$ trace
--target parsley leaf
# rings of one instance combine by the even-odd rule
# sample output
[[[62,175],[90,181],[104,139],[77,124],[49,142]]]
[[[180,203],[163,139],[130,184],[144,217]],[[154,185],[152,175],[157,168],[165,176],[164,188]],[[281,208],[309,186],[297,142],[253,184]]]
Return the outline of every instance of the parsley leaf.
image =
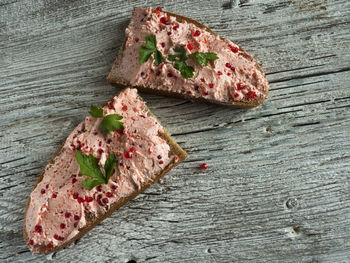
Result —
[[[106,160],[104,168],[105,172],[104,176],[96,158],[92,155],[86,155],[77,150],[76,151],[76,159],[80,167],[80,174],[93,178],[91,179],[86,179],[81,183],[85,188],[90,190],[94,188],[95,186],[103,184],[107,184],[113,172],[117,162],[116,158],[114,154],[109,155],[108,159]]]
[[[101,118],[104,117],[99,127],[100,131],[103,133],[108,134],[113,131],[118,130],[124,129],[123,123],[118,120],[120,120],[124,118],[120,115],[116,114],[112,114],[104,116],[103,115],[103,109],[93,105],[91,105],[90,110],[90,115],[97,118]]]
[[[80,166],[80,173],[84,175],[98,179],[104,178],[104,177],[101,171],[96,158],[92,155],[85,155],[80,152],[81,151],[76,150],[76,159]]]
[[[142,63],[146,62],[150,57],[153,53],[155,51],[145,48],[147,47],[141,46],[139,49],[140,56],[139,57],[139,62]]]
[[[159,66],[164,59],[162,53],[157,49],[156,44],[156,36],[154,35],[149,35],[145,37],[146,45],[144,46],[140,46],[139,51],[140,55],[139,58],[139,62],[142,64],[146,62],[150,57],[153,54],[154,61],[156,66]]]
[[[149,35],[145,37],[146,44],[146,48],[150,49],[154,49],[152,50],[156,49],[156,36],[154,35]]]
[[[111,132],[115,130],[119,130],[124,129],[123,123],[118,120],[120,120],[124,118],[120,115],[116,114],[111,114],[104,117],[99,127],[100,131],[103,133],[109,134]]]
[[[189,78],[193,77],[194,73],[194,69],[193,67],[186,64],[187,57],[187,53],[185,48],[182,46],[178,46],[180,47],[175,47],[173,50],[177,53],[173,55],[168,55],[168,60],[174,62],[174,68],[180,71],[181,75],[185,78]]]
[[[177,60],[179,61],[175,61],[174,65],[175,69],[179,70],[182,76],[187,79],[188,78],[192,78],[194,74],[194,68],[192,66],[188,66],[184,61]]]
[[[164,59],[162,53],[158,50],[157,49],[154,53],[154,55],[155,65],[158,66],[161,64]]]
[[[92,190],[94,187],[105,183],[104,180],[96,179],[85,179],[82,183],[83,187],[89,190]]]
[[[196,52],[189,55],[198,63],[198,64],[206,66],[208,64],[208,60],[213,61],[214,61],[219,58],[216,54],[217,53],[212,53],[208,52],[206,53],[200,52]]]
[[[90,106],[90,112],[89,110],[90,115],[97,118],[99,117],[103,117],[103,109],[93,105]]]
[[[117,162],[116,158],[114,154],[110,155],[109,155],[106,161],[104,166],[106,181],[108,182],[112,174],[113,174],[114,168]]]

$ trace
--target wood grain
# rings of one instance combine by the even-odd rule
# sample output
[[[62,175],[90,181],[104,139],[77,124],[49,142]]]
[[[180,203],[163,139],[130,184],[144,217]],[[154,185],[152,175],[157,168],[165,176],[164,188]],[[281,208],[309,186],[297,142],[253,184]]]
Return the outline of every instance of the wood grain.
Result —
[[[350,1],[306,0],[236,0],[230,9],[227,1],[95,1],[64,1],[2,0],[0,6],[0,262],[41,262],[45,261],[70,262],[194,262],[350,262],[350,62]],[[25,202],[40,172],[60,144],[87,113],[89,104],[101,104],[119,91],[108,85],[105,79],[124,37],[124,32],[133,6],[154,6],[161,5],[165,10],[190,17],[212,28],[216,33],[241,45],[260,62],[271,84],[269,97],[262,106],[248,110],[230,109],[213,105],[195,104],[186,101],[144,94],[149,107],[178,142],[190,154],[186,162],[167,175],[165,185],[156,185],[122,208],[80,240],[66,249],[47,256],[32,256],[24,243],[21,231]],[[197,169],[202,162],[208,162],[209,169],[205,171]]]

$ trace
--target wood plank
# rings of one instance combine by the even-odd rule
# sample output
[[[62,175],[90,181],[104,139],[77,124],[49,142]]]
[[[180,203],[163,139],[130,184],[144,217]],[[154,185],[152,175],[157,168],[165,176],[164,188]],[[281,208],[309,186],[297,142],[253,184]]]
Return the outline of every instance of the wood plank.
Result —
[[[84,117],[90,104],[101,104],[119,91],[107,84],[105,78],[121,44],[133,5],[142,7],[144,1],[17,1],[0,2],[0,236],[0,262],[39,262],[53,259],[59,262],[95,261],[104,262],[228,262],[348,262],[350,258],[350,198],[349,194],[350,146],[350,54],[350,2],[321,0],[314,1],[292,0],[278,0],[234,1],[234,8],[228,8],[228,1],[185,1],[163,2],[164,9],[191,17],[209,26],[217,33],[240,44],[260,61],[271,84],[269,99],[260,107],[248,110],[223,108],[215,105],[195,104],[180,100],[144,94],[148,105],[180,144],[190,155],[189,159],[165,178],[166,184],[158,184],[118,211],[75,244],[54,254],[46,256],[32,256],[25,245],[21,233],[25,202],[38,175],[56,149],[71,131]],[[203,161],[208,163],[210,169],[201,172],[198,168]],[[148,6],[157,6],[157,1],[147,1]]]

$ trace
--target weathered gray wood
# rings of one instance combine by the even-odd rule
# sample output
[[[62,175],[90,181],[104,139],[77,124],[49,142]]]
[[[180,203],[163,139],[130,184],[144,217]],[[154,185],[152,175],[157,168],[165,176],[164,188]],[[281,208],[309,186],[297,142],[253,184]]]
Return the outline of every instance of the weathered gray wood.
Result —
[[[213,105],[194,104],[179,100],[151,95],[143,95],[148,105],[180,144],[190,155],[189,159],[165,178],[166,185],[156,185],[118,211],[75,244],[52,255],[44,256],[32,256],[25,245],[22,236],[23,213],[26,200],[39,173],[63,140],[87,113],[87,107],[92,103],[103,103],[118,91],[106,83],[105,78],[122,42],[132,6],[157,6],[157,1],[66,1],[2,0],[0,6],[0,262],[40,262],[53,259],[58,262],[166,262],[350,262],[350,111],[350,1],[308,0],[249,0],[234,1],[233,8],[228,8],[228,1],[184,1],[162,2],[163,9],[191,17],[209,26],[217,33],[239,43],[260,61],[271,84],[270,96],[262,106],[249,110],[230,109]],[[198,168],[203,161],[208,163],[210,169],[201,172]]]

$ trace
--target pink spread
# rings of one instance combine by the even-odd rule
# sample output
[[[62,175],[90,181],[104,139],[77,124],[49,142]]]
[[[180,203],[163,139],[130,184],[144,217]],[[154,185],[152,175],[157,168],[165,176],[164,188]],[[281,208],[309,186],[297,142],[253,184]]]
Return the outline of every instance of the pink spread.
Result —
[[[125,80],[134,86],[144,86],[161,90],[185,94],[192,97],[203,97],[207,99],[228,103],[236,101],[249,101],[267,96],[268,91],[268,82],[263,73],[257,69],[255,60],[244,52],[240,50],[239,46],[228,40],[223,40],[219,37],[199,28],[193,24],[185,21],[178,22],[175,17],[169,16],[158,8],[154,11],[150,8],[136,8],[126,32],[127,39],[121,62],[117,62],[110,75]],[[139,64],[139,47],[145,45],[145,39],[146,35],[156,35],[157,47],[166,58],[169,54],[174,54],[173,48],[181,45],[185,47],[188,53],[201,52],[215,52],[219,58],[206,66],[200,66],[189,58],[186,63],[196,69],[193,78],[184,79],[179,71],[175,69],[172,62],[167,59],[157,67],[154,62],[153,57],[143,64]]]
[[[30,204],[26,214],[25,224],[30,246],[33,253],[38,253],[41,247],[53,248],[72,238],[78,233],[78,229],[85,226],[88,215],[96,216],[107,211],[111,204],[128,195],[141,187],[143,183],[148,181],[158,172],[168,165],[176,156],[169,156],[170,149],[168,143],[157,135],[163,132],[163,128],[154,117],[150,116],[145,108],[145,103],[139,99],[135,89],[126,89],[119,96],[115,97],[103,109],[105,115],[117,113],[123,116],[124,130],[115,131],[106,136],[99,131],[99,125],[103,118],[86,117],[84,122],[80,123],[66,140],[62,150],[52,163],[47,165],[43,179],[36,187],[30,197]],[[103,167],[109,154],[115,154],[119,161],[113,174],[108,183],[96,187],[91,190],[83,188],[82,181],[88,177],[79,174],[80,169],[75,157],[75,148],[86,154],[91,154],[99,160],[99,164]]]

